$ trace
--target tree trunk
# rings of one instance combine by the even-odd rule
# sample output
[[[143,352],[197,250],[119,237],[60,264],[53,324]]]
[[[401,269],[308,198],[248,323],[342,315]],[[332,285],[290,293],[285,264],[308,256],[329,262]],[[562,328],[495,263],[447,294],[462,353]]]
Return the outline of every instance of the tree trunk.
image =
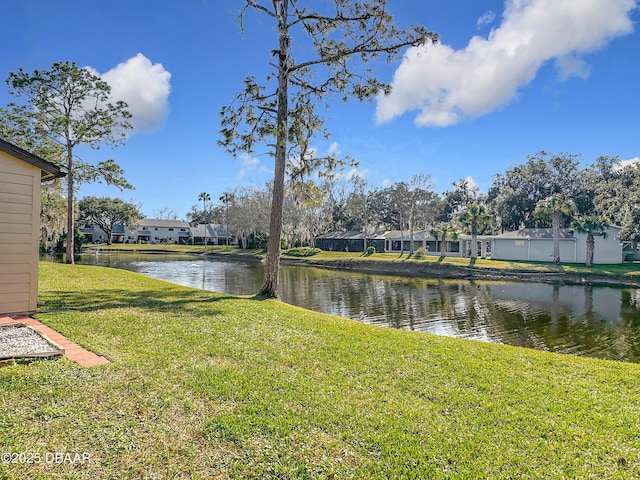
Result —
[[[281,243],[283,205],[284,201],[284,184],[286,161],[286,149],[288,129],[288,68],[290,44],[290,39],[287,28],[288,0],[276,0],[275,5],[279,23],[278,82],[277,135],[275,153],[275,168],[274,175],[273,196],[270,219],[269,236],[264,271],[264,282],[257,295],[272,298],[279,298],[279,266]]]
[[[401,242],[401,257],[404,253],[404,233],[403,226],[402,213],[400,210],[399,215],[400,224],[399,227],[400,227],[401,239],[400,244]]]
[[[559,242],[560,230],[561,212],[557,211],[552,213],[552,220],[553,242],[553,260],[554,264],[559,265],[560,263],[560,255]]]
[[[367,242],[368,224],[366,212],[366,196],[363,205],[363,224],[362,228],[364,236],[363,243],[363,253],[366,253],[367,249]]]
[[[440,249],[441,257],[445,257],[446,255],[446,235],[443,235],[443,236],[440,243]]]
[[[410,251],[410,255],[413,255],[414,251],[414,227],[412,222],[410,225]]]
[[[593,262],[595,246],[595,242],[594,237],[592,233],[588,233],[586,243],[586,260],[585,264],[588,268],[593,266]]]
[[[74,174],[73,153],[73,149],[68,139],[67,142],[67,210],[67,233],[66,256],[66,263],[70,264],[74,264],[75,245],[74,210]]]
[[[477,259],[477,235],[476,233],[472,233],[471,240],[471,248],[470,257],[473,261]]]

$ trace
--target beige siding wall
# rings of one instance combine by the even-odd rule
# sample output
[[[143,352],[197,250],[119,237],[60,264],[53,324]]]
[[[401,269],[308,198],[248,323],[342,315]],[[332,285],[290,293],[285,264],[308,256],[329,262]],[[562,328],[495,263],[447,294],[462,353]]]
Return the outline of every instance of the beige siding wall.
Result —
[[[40,193],[40,170],[3,152],[0,152],[0,314],[33,313],[37,305],[38,256]]]

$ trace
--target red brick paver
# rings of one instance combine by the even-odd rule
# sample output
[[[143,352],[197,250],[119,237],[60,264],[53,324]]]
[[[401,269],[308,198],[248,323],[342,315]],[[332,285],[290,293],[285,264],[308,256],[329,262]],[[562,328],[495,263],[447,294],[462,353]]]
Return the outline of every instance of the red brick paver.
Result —
[[[30,317],[14,317],[0,316],[0,325],[7,325],[21,323],[28,325],[44,335],[65,349],[65,357],[70,360],[75,362],[84,367],[106,364],[110,362],[105,358],[95,354],[87,350],[72,342],[62,335],[49,327]]]

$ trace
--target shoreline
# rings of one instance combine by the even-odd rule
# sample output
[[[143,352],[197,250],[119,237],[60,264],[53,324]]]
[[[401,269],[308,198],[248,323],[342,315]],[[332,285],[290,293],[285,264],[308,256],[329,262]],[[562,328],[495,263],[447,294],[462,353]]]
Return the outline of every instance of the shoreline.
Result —
[[[310,257],[293,257],[282,254],[280,261],[282,265],[305,266],[336,270],[346,270],[362,273],[413,277],[473,280],[513,281],[566,285],[575,285],[622,288],[640,288],[640,279],[629,278],[622,275],[605,274],[593,272],[539,271],[525,268],[517,269],[502,269],[485,266],[458,265],[436,261],[423,261],[406,258],[390,260],[359,257],[328,259]],[[239,261],[263,262],[264,254],[253,251],[241,252],[235,251],[182,251],[162,248],[146,249],[122,249],[111,246],[109,248],[87,249],[92,252],[102,252],[148,254],[180,254],[224,258]]]
[[[594,274],[576,274],[564,272],[508,271],[498,269],[467,267],[437,263],[433,262],[425,263],[410,262],[402,263],[382,261],[369,261],[365,260],[353,261],[336,260],[318,261],[300,259],[282,258],[280,263],[288,265],[310,266],[319,268],[348,270],[363,273],[429,278],[439,278],[469,280],[518,281],[536,283],[546,283],[564,285],[576,285],[627,288],[640,288],[640,282],[624,279]]]

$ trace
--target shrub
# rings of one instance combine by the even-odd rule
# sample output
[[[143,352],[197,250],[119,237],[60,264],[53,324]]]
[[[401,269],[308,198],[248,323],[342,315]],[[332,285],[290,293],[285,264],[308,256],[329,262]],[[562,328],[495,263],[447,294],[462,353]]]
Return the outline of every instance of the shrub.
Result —
[[[248,239],[248,248],[253,249],[264,249],[267,247],[268,239],[268,235],[261,233],[256,233],[250,235]]]
[[[425,248],[421,246],[415,251],[413,256],[414,256],[415,259],[420,260],[424,258],[427,254],[429,252]]]
[[[315,255],[322,250],[318,248],[306,247],[295,247],[287,250],[283,251],[283,255],[295,257],[306,257]]]
[[[370,256],[376,253],[376,250],[374,246],[369,246],[365,251],[364,256]]]

